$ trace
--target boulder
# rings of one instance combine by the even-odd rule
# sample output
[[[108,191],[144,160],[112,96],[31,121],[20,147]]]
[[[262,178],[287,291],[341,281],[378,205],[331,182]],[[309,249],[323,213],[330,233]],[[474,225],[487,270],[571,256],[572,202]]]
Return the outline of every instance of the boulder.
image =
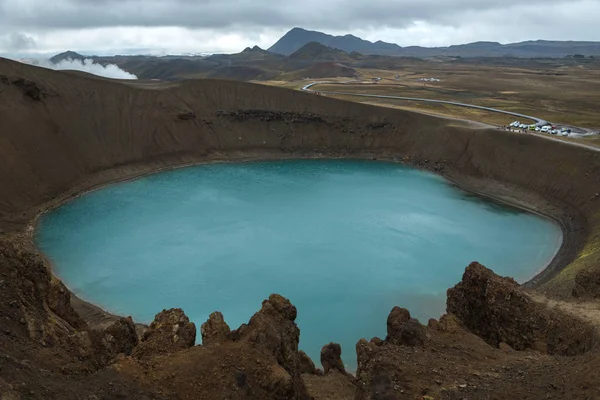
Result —
[[[155,316],[154,320],[144,332],[140,343],[131,354],[135,357],[140,358],[145,358],[172,353],[192,347],[195,343],[196,333],[196,329],[195,324],[190,322],[189,319],[181,309],[174,309],[164,310]]]
[[[231,332],[232,340],[252,346],[257,350],[271,355],[276,362],[289,377],[290,387],[287,386],[288,379],[279,368],[277,373],[274,374],[276,383],[273,387],[282,398],[304,399],[308,397],[307,391],[301,376],[300,358],[298,348],[300,331],[294,321],[297,315],[296,307],[286,298],[277,294],[271,294],[268,300],[263,301],[261,310],[252,316],[248,324],[244,324],[238,329]]]
[[[221,343],[229,339],[230,333],[230,328],[224,320],[223,315],[219,312],[213,312],[209,317],[209,318],[201,327],[202,344],[207,345],[215,343]]]
[[[104,352],[108,357],[113,358],[120,354],[131,355],[134,349],[138,345],[139,340],[134,322],[131,317],[128,317],[119,319],[101,331],[96,333],[94,336],[100,340],[100,344]]]
[[[339,371],[343,373],[346,373],[344,365],[341,359],[341,355],[342,351],[340,345],[336,343],[329,343],[321,349],[320,357],[321,363],[324,369],[324,373],[326,374],[333,370]]]
[[[426,339],[426,332],[425,327],[420,324],[418,320],[411,318],[409,311],[406,309],[398,307],[394,307],[388,317],[387,322],[387,333],[386,342],[397,345],[402,345],[414,347],[417,346],[423,346]]]

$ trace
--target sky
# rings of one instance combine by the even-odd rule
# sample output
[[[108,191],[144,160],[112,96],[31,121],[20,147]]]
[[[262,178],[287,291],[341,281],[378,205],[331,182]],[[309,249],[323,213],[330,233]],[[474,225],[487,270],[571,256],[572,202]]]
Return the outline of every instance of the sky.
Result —
[[[540,39],[555,40],[600,40],[600,25],[597,21],[600,11],[600,0],[397,0],[304,0],[300,2],[275,0],[13,0],[0,0],[0,56],[52,55],[67,50],[73,50],[89,55],[134,54],[230,53],[255,45],[266,49],[290,29],[296,26],[337,35],[350,33],[371,41],[382,40],[402,45],[443,46],[480,41],[495,41],[503,43]]]

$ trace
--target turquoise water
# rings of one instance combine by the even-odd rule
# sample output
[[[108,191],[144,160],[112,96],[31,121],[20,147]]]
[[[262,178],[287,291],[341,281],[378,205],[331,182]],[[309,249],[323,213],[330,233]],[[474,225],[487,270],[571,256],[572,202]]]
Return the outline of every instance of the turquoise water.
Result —
[[[47,214],[41,220],[35,240],[54,263],[57,274],[76,294],[117,314],[132,315],[136,321],[149,323],[162,308],[181,307],[199,327],[213,310],[221,310],[232,329],[247,321],[270,293],[281,293],[299,308],[297,322],[301,330],[301,346],[318,364],[320,347],[333,340],[342,344],[343,358],[350,368],[355,368],[355,345],[359,338],[385,337],[387,315],[395,304],[408,308],[422,323],[445,312],[445,290],[459,281],[466,265],[476,260],[500,273],[524,282],[548,263],[561,243],[560,227],[546,219],[467,194],[436,175],[390,163],[358,161],[295,161],[205,165],[165,172],[91,192]]]

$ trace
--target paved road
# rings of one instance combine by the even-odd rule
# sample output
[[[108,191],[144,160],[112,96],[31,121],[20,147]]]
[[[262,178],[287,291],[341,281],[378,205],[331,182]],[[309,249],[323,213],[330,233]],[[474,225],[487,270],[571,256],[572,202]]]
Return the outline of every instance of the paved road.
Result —
[[[317,92],[325,94],[342,95],[376,98],[391,99],[405,100],[447,104],[458,106],[478,109],[505,114],[521,118],[525,118],[533,120],[537,123],[546,124],[548,122],[540,118],[512,112],[491,108],[450,101],[407,97],[383,95],[330,91],[319,91]],[[543,134],[534,134],[537,136],[563,143],[580,147],[599,152],[600,148],[585,144],[562,140],[551,135]],[[320,81],[321,82],[313,82],[302,87],[302,91],[312,92],[316,92],[313,87],[320,84],[336,84],[357,83],[361,83],[361,81],[336,82]],[[585,129],[574,127],[570,127],[589,133],[582,135],[576,135],[579,136],[585,136],[593,133]],[[535,133],[527,131],[530,135]]]
[[[536,117],[513,112],[486,107],[450,101],[420,98],[406,97],[385,95],[371,94],[356,93],[332,91],[319,91],[320,93],[338,95],[345,95],[363,97],[390,99],[404,100],[424,102],[445,104],[482,110],[499,113],[532,120],[536,122],[536,124],[548,124],[546,120]],[[352,80],[354,81],[341,82],[330,82],[326,81],[314,82],[304,86],[301,90],[312,92],[316,92],[311,87],[321,84],[336,84],[359,83],[369,84],[362,81]],[[572,129],[574,134],[573,136],[584,136],[591,135],[596,133],[589,129],[571,126],[564,126]]]
[[[532,120],[540,124],[545,124],[549,122],[537,117],[536,117],[508,111],[500,110],[492,108],[468,104],[450,101],[439,100],[407,97],[383,95],[371,94],[362,94],[345,92],[329,91],[319,91],[320,93],[342,95],[348,95],[365,97],[369,97],[389,99],[394,99],[416,101],[425,102],[446,104],[470,108],[480,109],[487,111],[501,113]],[[319,84],[334,84],[334,82],[313,82],[303,87],[302,90],[306,91],[315,92],[311,88]],[[350,81],[345,83],[351,83]]]

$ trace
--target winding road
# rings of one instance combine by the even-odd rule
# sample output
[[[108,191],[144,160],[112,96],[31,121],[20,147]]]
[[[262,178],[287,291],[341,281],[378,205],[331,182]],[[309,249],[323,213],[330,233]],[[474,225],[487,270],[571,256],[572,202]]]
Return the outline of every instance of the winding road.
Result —
[[[391,99],[404,100],[446,104],[495,112],[536,121],[536,124],[548,124],[546,120],[536,117],[513,112],[486,107],[456,102],[441,100],[408,97],[384,95],[345,92],[331,91],[318,91],[320,93],[334,95],[341,95],[362,97]],[[537,134],[527,131],[526,133],[531,134],[551,140],[566,144],[580,147],[595,151],[600,153],[600,147],[569,141],[562,140],[551,135],[543,134]],[[359,83],[365,83],[361,81],[334,82],[328,81],[320,81],[310,83],[302,87],[300,90],[315,93],[317,91],[312,89],[315,86],[321,84],[336,84]],[[584,134],[580,133],[571,134],[571,136],[579,137],[597,134],[589,129],[574,127],[569,127]]]
[[[547,124],[547,121],[537,117],[525,115],[523,114],[486,107],[468,104],[450,101],[439,100],[419,98],[383,95],[371,94],[365,94],[331,91],[320,91],[318,92],[326,94],[345,95],[390,99],[394,99],[425,102],[446,104],[470,108],[479,109],[487,111],[501,113],[532,120],[537,124]],[[315,92],[311,87],[321,84],[340,84],[336,82],[314,82],[302,87],[303,91]],[[344,82],[347,83],[359,83],[357,82]]]
[[[548,124],[549,122],[541,118],[509,111],[502,110],[481,106],[450,101],[420,98],[384,95],[345,92],[341,91],[318,91],[319,93],[335,95],[342,95],[373,98],[392,99],[414,101],[433,103],[445,104],[482,110],[492,112],[500,113],[526,119],[533,120],[536,124],[543,125]],[[313,82],[302,87],[302,91],[313,92],[317,91],[312,89],[315,85],[325,84],[336,84],[359,83],[365,83],[361,81],[351,81],[340,83],[341,82],[320,81],[316,82]],[[587,129],[569,126],[576,134],[572,136],[586,136],[594,133]]]

